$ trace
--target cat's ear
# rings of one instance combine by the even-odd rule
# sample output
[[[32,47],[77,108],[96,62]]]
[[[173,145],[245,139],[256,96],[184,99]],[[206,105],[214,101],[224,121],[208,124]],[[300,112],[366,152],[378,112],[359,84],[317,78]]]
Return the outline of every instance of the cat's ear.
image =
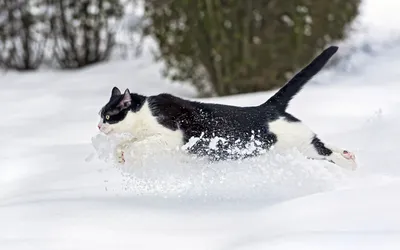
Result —
[[[117,106],[122,109],[126,108],[130,106],[131,106],[132,100],[132,98],[129,90],[127,88],[124,93],[123,97],[120,102]]]
[[[121,91],[116,87],[113,87],[112,91],[111,96],[121,95]]]

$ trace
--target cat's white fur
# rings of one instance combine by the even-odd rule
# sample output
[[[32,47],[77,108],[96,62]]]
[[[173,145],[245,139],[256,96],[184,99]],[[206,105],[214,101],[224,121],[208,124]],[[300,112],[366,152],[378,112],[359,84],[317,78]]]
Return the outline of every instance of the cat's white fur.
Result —
[[[288,148],[289,146],[301,148],[310,147],[310,143],[315,135],[307,126],[300,122],[288,122],[283,118],[268,123],[269,130],[277,136],[277,141],[274,145],[275,148],[282,149]]]

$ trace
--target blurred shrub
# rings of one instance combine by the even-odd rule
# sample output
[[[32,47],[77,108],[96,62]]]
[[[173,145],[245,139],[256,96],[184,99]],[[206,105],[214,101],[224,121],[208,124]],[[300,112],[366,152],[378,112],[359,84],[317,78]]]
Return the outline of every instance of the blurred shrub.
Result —
[[[39,67],[43,59],[45,46],[50,33],[49,18],[49,8],[46,0],[0,0],[0,66],[4,68],[20,70],[33,70]]]
[[[52,31],[54,43],[54,57],[62,68],[79,68],[106,60],[109,57],[111,50],[115,43],[115,30],[111,27],[123,16],[124,10],[122,0],[54,0],[54,13],[52,19]]]
[[[156,56],[158,60],[163,60],[166,64],[164,74],[173,80],[180,81],[188,81],[204,94],[226,95],[267,90],[283,85],[290,76],[306,64],[321,50],[328,44],[344,38],[347,27],[357,15],[360,0],[336,0],[328,1],[306,0],[252,0],[248,1],[228,0],[145,0],[145,14],[150,22],[144,30],[144,34],[154,37],[158,44],[160,53]]]

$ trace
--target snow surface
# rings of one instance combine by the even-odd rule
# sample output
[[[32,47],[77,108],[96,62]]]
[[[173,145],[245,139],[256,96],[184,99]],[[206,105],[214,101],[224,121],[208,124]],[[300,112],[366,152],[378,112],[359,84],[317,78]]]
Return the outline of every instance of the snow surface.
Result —
[[[284,155],[270,153],[265,156],[240,162],[228,162],[209,165],[180,155],[159,155],[146,158],[143,168],[114,166],[107,158],[110,151],[104,137],[97,132],[98,112],[110,96],[111,86],[128,87],[144,94],[153,94],[164,91],[191,98],[195,96],[194,90],[188,87],[173,85],[159,75],[160,65],[152,63],[148,53],[138,60],[129,62],[117,61],[73,72],[50,71],[21,74],[10,72],[0,76],[0,112],[2,116],[0,126],[0,249],[12,250],[31,249],[49,250],[70,249],[203,249],[239,250],[245,249],[400,249],[400,155],[397,151],[400,139],[400,87],[399,82],[400,44],[387,48],[372,56],[357,54],[351,60],[351,70],[330,69],[321,73],[292,101],[289,111],[302,120],[326,141],[355,152],[360,166],[359,171],[349,172],[329,163],[307,160],[293,150]],[[202,100],[237,105],[254,105],[264,102],[273,92],[251,94]],[[368,0],[365,8],[372,13],[378,4]],[[92,156],[98,146],[101,157]],[[392,1],[381,1],[388,6]]]

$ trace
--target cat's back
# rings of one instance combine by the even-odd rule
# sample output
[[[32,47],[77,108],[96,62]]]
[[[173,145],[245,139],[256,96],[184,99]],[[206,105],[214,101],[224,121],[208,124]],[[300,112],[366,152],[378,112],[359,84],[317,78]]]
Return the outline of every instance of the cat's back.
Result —
[[[248,116],[252,114],[259,114],[259,107],[244,107],[212,103],[194,101],[183,99],[179,97],[165,93],[149,97],[149,105],[157,111],[162,112],[168,113],[175,116],[179,114],[186,113],[191,113],[192,115],[204,117],[209,117],[210,115],[214,117],[234,117],[238,116],[241,117]]]
[[[188,125],[198,125],[210,127],[215,127],[217,126],[226,129],[241,129],[256,128],[266,123],[266,121],[277,115],[272,112],[260,108],[260,106],[243,107],[228,105],[193,101],[183,99],[170,94],[163,93],[158,95],[149,97],[149,105],[153,111],[154,115],[158,116],[160,120],[164,122],[168,120],[172,122],[178,123],[183,126]]]

